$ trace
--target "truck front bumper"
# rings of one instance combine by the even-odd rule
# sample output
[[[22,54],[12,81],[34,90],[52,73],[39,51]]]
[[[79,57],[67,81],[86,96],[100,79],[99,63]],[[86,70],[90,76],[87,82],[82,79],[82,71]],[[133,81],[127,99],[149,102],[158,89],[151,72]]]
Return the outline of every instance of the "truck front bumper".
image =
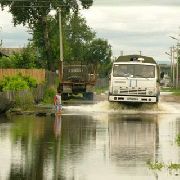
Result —
[[[145,102],[150,103],[157,102],[157,98],[153,96],[154,97],[150,96],[123,96],[109,95],[109,101],[116,102]]]

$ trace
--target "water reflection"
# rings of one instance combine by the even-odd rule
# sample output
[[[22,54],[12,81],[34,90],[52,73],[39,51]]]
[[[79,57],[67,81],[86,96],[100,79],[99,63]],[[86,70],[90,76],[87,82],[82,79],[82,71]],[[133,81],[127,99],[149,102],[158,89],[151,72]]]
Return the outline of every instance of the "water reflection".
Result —
[[[154,150],[155,152],[156,144],[158,143],[158,139],[155,137],[158,137],[158,133],[157,116],[147,116],[143,115],[143,117],[138,115],[123,115],[120,117],[117,115],[113,116],[110,116],[109,120],[110,146],[111,151],[110,149],[111,158],[114,163],[116,163],[116,166],[125,167],[123,166],[130,167],[139,166],[144,167],[147,161],[149,160],[153,160],[155,157]]]
[[[61,119],[61,114],[57,114],[55,115],[54,128],[54,133],[56,138],[58,138],[60,136],[61,132],[61,125],[62,119],[61,121],[62,117]]]
[[[0,179],[36,179],[40,180],[43,179],[52,180],[56,179],[69,180],[91,180],[110,179],[137,180],[146,179],[150,180],[161,179],[171,179],[171,175],[166,178],[167,174],[154,174],[147,168],[147,161],[173,162],[180,163],[180,150],[175,141],[176,135],[180,133],[180,122],[179,117],[164,115],[146,115],[130,114],[132,115],[120,114],[97,113],[88,115],[74,115],[70,114],[60,115],[53,117],[15,116],[8,118],[4,117],[0,117]]]

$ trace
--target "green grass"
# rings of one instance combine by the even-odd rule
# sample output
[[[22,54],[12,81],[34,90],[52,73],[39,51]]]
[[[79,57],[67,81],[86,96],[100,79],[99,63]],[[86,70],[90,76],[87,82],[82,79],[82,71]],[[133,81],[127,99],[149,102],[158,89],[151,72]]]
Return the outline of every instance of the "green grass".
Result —
[[[172,163],[170,164],[166,167],[170,170],[176,170],[176,171],[180,170],[180,164]]]
[[[93,90],[97,93],[96,94],[100,95],[99,94],[103,93],[108,90],[109,87],[104,87],[100,88],[96,88]]]
[[[180,96],[180,88],[161,88],[161,91],[164,92],[172,92],[173,96],[174,95]]]
[[[176,143],[177,143],[179,147],[180,145],[180,134],[178,135],[177,135],[176,139]]]
[[[160,162],[154,162],[156,163],[151,162],[147,162],[147,164],[149,168],[149,169],[154,170],[156,170],[161,171],[164,166],[164,164]]]
[[[43,100],[43,104],[53,104],[54,102],[54,97],[56,94],[56,89],[52,87],[51,88],[47,88],[45,91],[45,92]]]

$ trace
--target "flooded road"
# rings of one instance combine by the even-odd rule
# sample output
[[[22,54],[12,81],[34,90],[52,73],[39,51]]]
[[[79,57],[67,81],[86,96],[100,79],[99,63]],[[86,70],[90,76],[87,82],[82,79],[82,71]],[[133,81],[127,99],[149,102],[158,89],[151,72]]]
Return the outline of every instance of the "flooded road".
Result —
[[[171,163],[180,164],[180,149],[176,142],[177,135],[180,134],[180,115],[179,111],[180,105],[175,103],[171,104],[161,103],[158,107],[154,106],[146,106],[130,109],[125,106],[121,107],[116,104],[110,106],[108,102],[104,101],[94,105],[68,106],[64,107],[62,115],[54,117],[50,116],[44,117],[37,117],[33,115],[24,115],[18,116],[0,117],[0,180],[14,179],[45,180],[54,180],[58,179],[63,180],[128,180],[173,180],[180,179],[180,169],[170,172],[167,166]],[[160,172],[149,167],[148,162],[159,162],[165,164]]]

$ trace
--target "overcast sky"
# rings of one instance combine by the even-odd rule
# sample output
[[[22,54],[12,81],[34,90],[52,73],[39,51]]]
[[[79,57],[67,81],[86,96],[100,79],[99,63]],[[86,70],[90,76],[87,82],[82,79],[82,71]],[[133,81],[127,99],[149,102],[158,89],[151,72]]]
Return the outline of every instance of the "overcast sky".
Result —
[[[169,50],[170,46],[175,45],[176,41],[168,37],[171,36],[177,37],[180,32],[180,0],[157,0],[135,0],[95,0],[94,5],[88,10],[84,10],[81,12],[87,20],[88,25],[94,29],[97,33],[97,36],[108,40],[111,45],[112,45],[113,55],[116,56],[120,55],[120,51],[124,51],[124,54],[138,54],[141,50],[143,55],[152,56],[156,59],[160,61],[168,60],[168,56],[164,53]],[[0,39],[3,39],[3,43],[4,47],[22,47],[27,44],[27,40],[29,36],[26,29],[21,26],[14,28],[13,27],[11,16],[8,12],[0,12],[0,26],[2,27],[2,31],[0,33]]]

